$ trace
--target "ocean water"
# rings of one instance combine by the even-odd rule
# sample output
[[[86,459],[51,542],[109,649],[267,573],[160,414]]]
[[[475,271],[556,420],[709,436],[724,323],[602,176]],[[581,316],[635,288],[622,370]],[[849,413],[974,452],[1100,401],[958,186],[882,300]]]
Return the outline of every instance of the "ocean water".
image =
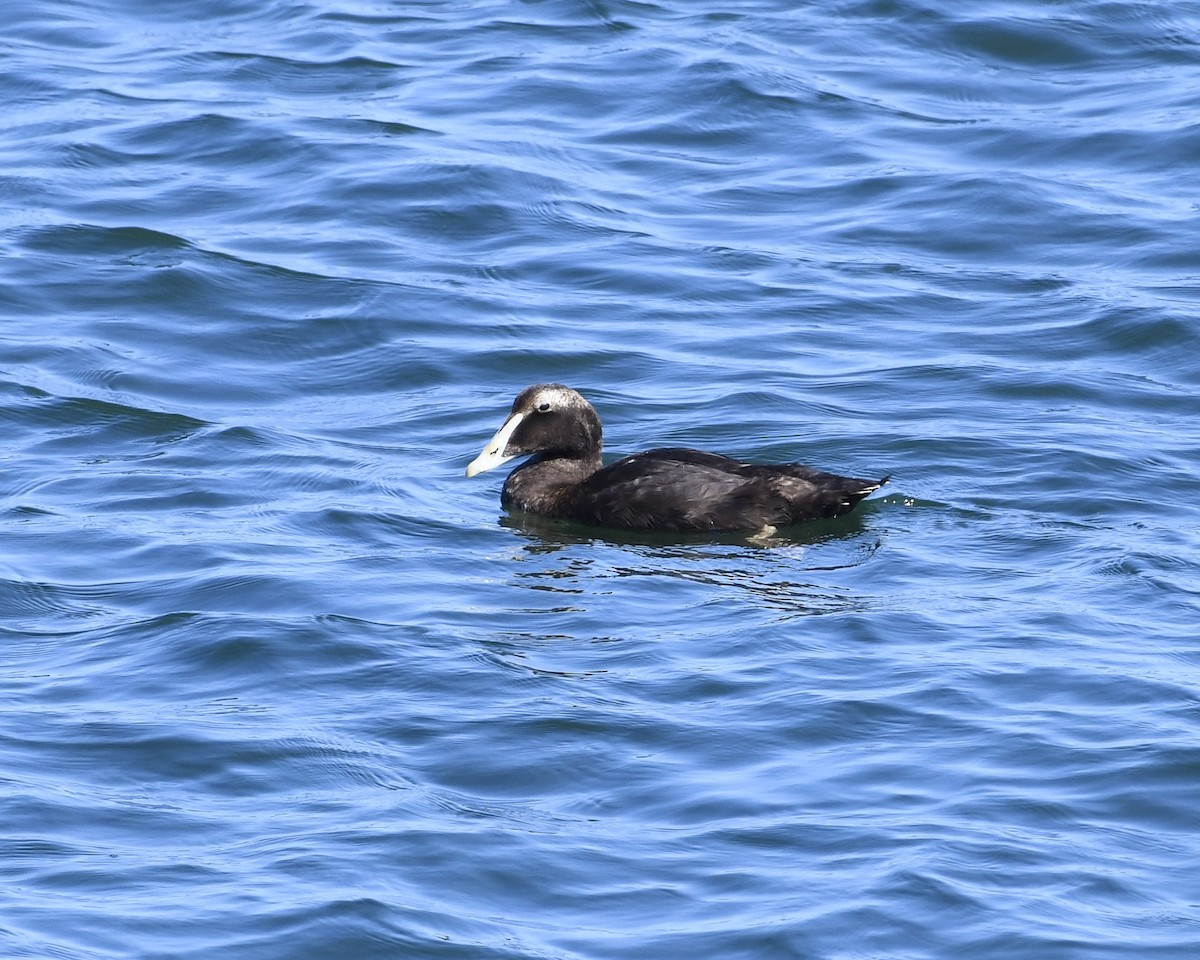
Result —
[[[0,957],[44,960],[209,959],[720,960],[1189,960],[1200,955],[1200,6],[1190,2],[846,0],[831,2],[503,2],[27,0],[6,10],[0,55]],[[504,514],[500,472],[462,476],[524,385],[554,380],[574,385],[598,406],[611,456],[659,445],[686,445],[894,480],[850,517],[781,531],[774,539],[635,537]]]

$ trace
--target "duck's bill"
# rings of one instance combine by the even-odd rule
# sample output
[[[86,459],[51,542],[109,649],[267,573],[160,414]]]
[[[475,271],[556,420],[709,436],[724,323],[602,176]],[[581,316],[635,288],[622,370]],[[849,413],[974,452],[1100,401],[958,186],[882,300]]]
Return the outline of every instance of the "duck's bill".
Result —
[[[506,452],[511,437],[523,418],[524,414],[513,414],[487,444],[481,454],[466,467],[466,474],[468,478],[493,469],[511,460],[520,454]]]

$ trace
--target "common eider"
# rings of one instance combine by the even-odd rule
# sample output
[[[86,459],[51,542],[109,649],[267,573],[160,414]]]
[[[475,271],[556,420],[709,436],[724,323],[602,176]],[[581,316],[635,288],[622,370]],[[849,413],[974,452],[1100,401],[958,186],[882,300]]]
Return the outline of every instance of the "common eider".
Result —
[[[601,460],[602,426],[594,407],[577,392],[563,385],[550,383],[530,386],[517,395],[507,420],[466,469],[467,478],[492,469],[516,457],[531,456],[507,476],[501,496],[502,505],[547,517],[568,519],[596,526],[642,531],[712,532],[762,531],[815,519],[841,516],[889,480],[889,476],[876,481],[844,477],[796,464],[754,465],[713,453],[684,448],[661,448],[631,455],[604,467]]]

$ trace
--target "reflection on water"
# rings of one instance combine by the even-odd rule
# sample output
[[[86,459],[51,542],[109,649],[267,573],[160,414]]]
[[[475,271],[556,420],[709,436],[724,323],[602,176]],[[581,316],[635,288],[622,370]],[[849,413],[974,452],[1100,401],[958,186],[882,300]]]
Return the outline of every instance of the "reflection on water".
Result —
[[[532,552],[553,552],[566,546],[595,542],[636,547],[659,547],[666,555],[695,556],[698,551],[707,554],[705,547],[724,546],[759,548],[804,547],[836,541],[866,531],[862,512],[855,512],[839,518],[818,520],[778,529],[768,536],[739,532],[705,534],[670,532],[651,532],[592,527],[565,520],[552,519],[520,511],[512,511],[499,518],[499,526],[518,531],[529,541],[525,548]]]
[[[500,525],[517,533],[521,539],[512,554],[511,583],[523,589],[571,597],[571,605],[556,607],[558,613],[574,612],[582,619],[591,618],[614,594],[619,594],[626,629],[630,626],[629,611],[637,607],[646,612],[646,626],[671,622],[675,631],[702,630],[709,617],[718,613],[727,630],[730,616],[744,606],[743,626],[758,623],[769,610],[771,621],[863,608],[866,601],[839,581],[837,574],[867,564],[883,545],[879,523],[859,514],[783,529],[767,539],[731,533],[712,536],[633,532],[593,528],[516,512],[500,519]],[[563,632],[577,638],[582,636],[578,622]],[[611,638],[611,625],[606,623],[596,637]]]

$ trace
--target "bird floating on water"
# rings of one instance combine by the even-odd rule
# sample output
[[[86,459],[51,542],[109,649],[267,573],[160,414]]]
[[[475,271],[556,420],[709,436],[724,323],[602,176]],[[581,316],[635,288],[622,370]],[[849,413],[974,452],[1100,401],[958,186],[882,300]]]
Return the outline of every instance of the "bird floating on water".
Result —
[[[547,517],[568,519],[596,526],[642,531],[712,532],[756,531],[769,533],[775,528],[845,514],[891,479],[886,476],[876,481],[845,477],[793,463],[773,465],[750,464],[718,454],[686,448],[659,448],[627,456],[605,467],[601,460],[602,434],[600,419],[592,405],[577,392],[558,383],[532,385],[519,393],[505,422],[465,472],[469,478],[521,456],[531,457],[508,475],[501,496],[502,505]]]

